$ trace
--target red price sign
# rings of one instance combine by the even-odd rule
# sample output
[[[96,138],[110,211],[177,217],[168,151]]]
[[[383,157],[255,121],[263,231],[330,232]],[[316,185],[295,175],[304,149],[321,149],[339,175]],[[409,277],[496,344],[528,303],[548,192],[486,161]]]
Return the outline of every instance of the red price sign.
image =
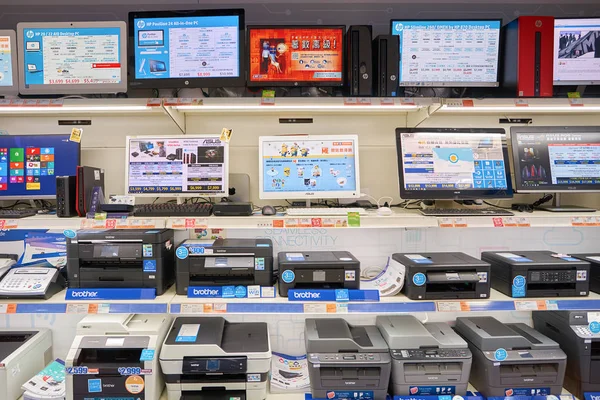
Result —
[[[500,217],[496,217],[498,218],[493,218],[493,221],[494,227],[504,227],[504,223],[502,218]]]
[[[117,223],[116,219],[107,219],[105,225],[106,229],[116,229],[116,223]]]
[[[186,219],[185,220],[185,228],[195,228],[196,223],[195,219],[192,219],[188,218]]]

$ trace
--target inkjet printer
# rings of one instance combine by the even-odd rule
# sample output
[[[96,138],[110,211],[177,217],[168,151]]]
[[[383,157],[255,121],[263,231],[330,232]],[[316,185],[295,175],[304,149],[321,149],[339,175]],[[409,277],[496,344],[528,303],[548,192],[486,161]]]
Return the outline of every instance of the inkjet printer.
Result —
[[[164,381],[159,367],[158,356],[171,319],[166,315],[119,314],[101,315],[88,315],[77,324],[76,336],[65,360],[66,375],[67,400],[80,400],[94,398],[133,398],[141,400],[159,400],[164,387]]]
[[[590,263],[589,289],[591,292],[600,293],[600,253],[590,253],[588,254],[573,254],[572,256],[582,260]]]
[[[377,325],[388,345],[392,356],[392,391],[394,396],[413,396],[466,395],[471,367],[472,355],[466,342],[446,323],[432,323],[422,324],[416,317],[409,315],[378,316],[376,320]]]
[[[267,323],[231,323],[220,317],[180,317],[175,319],[163,346],[160,356],[160,361],[167,384],[168,400],[178,400],[191,397],[203,400],[228,400],[232,399],[247,400],[265,400],[267,393],[267,382],[272,357]]]
[[[359,289],[360,283],[360,262],[348,251],[314,251],[312,252],[282,252],[278,253],[279,273],[278,285],[280,296],[288,297],[288,289]]]
[[[589,295],[589,281],[590,263],[568,255],[558,254],[548,251],[535,251],[513,252],[482,252],[482,259],[492,264],[492,287],[497,290],[509,296],[516,297],[585,296]]]
[[[466,340],[473,355],[473,362],[470,377],[470,383],[486,397],[525,396],[537,396],[560,395],[564,378],[566,365],[566,356],[557,343],[523,323],[509,324],[504,324],[492,317],[458,317],[456,321],[455,330]]]
[[[274,285],[273,264],[273,247],[271,239],[218,239],[212,242],[193,240],[186,240],[178,248],[176,264],[176,282],[177,294],[186,295],[190,286],[204,286],[251,285],[270,286]]]
[[[155,288],[157,296],[163,294],[172,284],[174,280],[174,231],[170,229],[156,229],[150,230],[134,229],[86,230],[78,231],[76,238],[68,239],[67,246],[67,264],[69,288]]]
[[[365,397],[375,400],[385,400],[390,380],[391,366],[391,358],[388,347],[376,326],[353,326],[349,324],[342,318],[327,318],[323,319],[305,319],[305,338],[312,397],[321,399],[352,398],[354,392],[362,392]]]
[[[14,330],[0,329],[0,400],[14,400],[20,398],[23,393],[21,386],[31,378],[41,371],[44,367],[52,361],[52,337],[50,329],[38,329],[28,331],[18,331]]]
[[[408,298],[415,300],[456,299],[472,299],[489,298],[490,290],[490,264],[460,252],[441,252],[437,253],[403,254],[399,253],[393,254],[392,258],[406,267],[406,278],[403,290]]]
[[[544,311],[542,312],[533,312],[533,320],[535,329],[559,343],[560,347],[567,354],[567,368],[564,385],[567,390],[578,398],[583,400],[585,392],[600,392],[600,333],[592,333],[588,323],[600,321],[600,313],[596,312],[576,311]]]

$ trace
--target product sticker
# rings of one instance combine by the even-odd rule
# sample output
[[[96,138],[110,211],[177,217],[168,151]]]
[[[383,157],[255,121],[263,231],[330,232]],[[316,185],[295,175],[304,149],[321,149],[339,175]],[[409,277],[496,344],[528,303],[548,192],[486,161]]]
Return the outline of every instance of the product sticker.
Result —
[[[352,261],[352,258],[348,257],[342,257],[338,259],[341,261]]]
[[[266,298],[275,298],[275,288],[273,287],[261,287],[261,297]]]
[[[261,375],[259,374],[247,374],[247,382],[260,382],[261,380]]]
[[[505,396],[509,397],[518,396],[549,396],[551,393],[550,388],[505,388]]]
[[[419,254],[406,254],[405,257],[417,263],[422,264],[429,264],[433,263],[433,261]]]
[[[261,270],[261,271],[265,270],[265,259],[263,258],[255,258],[255,270]]]
[[[513,278],[512,289],[512,297],[525,297],[526,293],[526,279],[523,275],[518,275]]]
[[[230,140],[232,135],[232,129],[226,128],[222,128],[222,130],[220,136],[220,140],[223,142],[229,143]]]
[[[259,298],[261,297],[261,293],[260,286],[258,285],[252,285],[247,287],[247,297],[250,298]]]
[[[286,257],[287,261],[305,261],[305,259],[302,253],[286,253]]]
[[[345,281],[355,281],[356,279],[356,272],[354,271],[345,271]]]
[[[589,256],[591,257],[587,257],[587,259],[597,262],[600,262],[600,256]]]
[[[415,274],[414,274],[412,279],[413,283],[417,286],[423,286],[426,282],[426,276],[422,273],[417,273]]]
[[[143,260],[143,272],[156,272],[157,270],[157,261],[155,260]]]
[[[585,270],[577,270],[577,275],[576,280],[579,281],[587,281],[587,271]]]
[[[154,359],[155,351],[154,349],[143,349],[141,354],[140,357],[140,361],[151,361]]]
[[[290,391],[303,393],[310,392],[310,388],[308,364],[306,355],[298,356],[292,356],[280,353],[272,352],[270,387],[270,393],[289,393]],[[318,359],[315,361],[318,363]]]
[[[525,257],[512,253],[496,253],[497,255],[511,260],[517,262],[533,262],[533,261]]]
[[[143,257],[152,257],[153,255],[153,248],[152,244],[143,244]]]
[[[63,234],[66,238],[73,239],[76,237],[76,232],[68,229],[63,231]]]
[[[593,321],[589,323],[589,329],[591,333],[596,334],[600,333],[600,322],[597,321]]]
[[[282,281],[285,283],[292,283],[295,279],[295,273],[291,270],[284,270],[281,276]]]
[[[181,246],[177,248],[176,253],[177,258],[182,259],[182,260],[188,258],[189,254],[189,252],[187,248],[183,246]]]
[[[479,278],[479,282],[482,283],[486,283],[488,280],[488,273],[486,272],[478,272],[477,274]]]
[[[566,261],[573,262],[580,261],[580,260],[574,257],[572,257],[566,254],[552,254],[552,257],[557,258],[559,258]]]
[[[82,128],[72,128],[72,130],[70,136],[69,141],[77,143],[80,143],[82,138],[83,130]]]
[[[125,338],[107,338],[105,344],[106,347],[122,347],[124,344]]]
[[[100,379],[88,379],[88,392],[91,393],[98,393],[102,392],[102,380]]]
[[[235,286],[223,286],[222,289],[222,298],[234,298],[235,296]]]
[[[178,342],[194,342],[197,340],[197,336],[200,328],[200,324],[182,324],[175,341]]]
[[[236,286],[235,289],[234,294],[236,298],[246,298],[247,296],[247,291],[246,287],[242,286]]]
[[[141,393],[144,389],[144,385],[145,386],[143,377],[135,375],[132,375],[127,378],[125,382],[125,387],[128,392],[132,394],[137,394]]]
[[[446,273],[446,279],[450,281],[455,280],[460,280],[460,277],[458,273]]]
[[[373,391],[327,391],[326,394],[326,399],[329,400],[374,400],[374,396]]]
[[[345,302],[349,301],[349,293],[348,289],[336,289],[335,292],[335,299],[336,301]]]
[[[410,386],[409,391],[410,395],[436,396],[443,395],[454,395],[456,392],[456,386]]]
[[[494,353],[494,357],[496,361],[504,361],[508,356],[508,355],[507,351],[503,348],[498,348]]]

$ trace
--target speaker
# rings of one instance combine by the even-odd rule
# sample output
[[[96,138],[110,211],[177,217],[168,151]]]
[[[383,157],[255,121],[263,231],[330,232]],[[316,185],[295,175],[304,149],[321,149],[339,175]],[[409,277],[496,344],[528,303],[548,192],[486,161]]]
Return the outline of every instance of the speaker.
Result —
[[[373,92],[373,78],[372,55],[372,27],[369,25],[356,25],[350,26],[346,34],[347,52],[347,72],[350,91],[350,96],[372,96]]]
[[[504,53],[503,72],[503,85],[505,89],[515,90],[518,97],[553,97],[553,79],[554,17],[524,16],[512,21],[503,28]]]
[[[379,35],[374,39],[372,48],[373,54],[373,70],[375,71],[374,86],[375,96],[380,97],[393,97],[397,96],[398,88],[399,52],[399,37],[394,35]]]
[[[78,215],[76,208],[77,199],[76,192],[76,186],[77,176],[56,176],[56,196],[57,206],[56,213],[57,217],[73,217]]]
[[[104,193],[104,171],[100,168],[84,166],[77,166],[76,193],[77,200],[76,205],[77,214],[81,217],[86,217],[88,211],[90,206],[95,186],[96,187],[100,187]]]

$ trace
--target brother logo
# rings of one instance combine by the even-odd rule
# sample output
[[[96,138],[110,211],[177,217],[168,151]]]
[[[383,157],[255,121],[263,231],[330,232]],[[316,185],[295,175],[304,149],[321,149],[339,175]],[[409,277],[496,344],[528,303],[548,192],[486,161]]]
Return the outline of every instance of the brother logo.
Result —
[[[345,381],[345,385],[355,385],[356,383],[357,382],[351,381]]]
[[[308,292],[294,292],[294,298],[297,299],[319,299],[321,298],[321,294],[320,293]]]
[[[205,295],[216,296],[219,294],[219,291],[215,289],[193,289],[193,294],[196,295],[201,296]]]
[[[600,396],[596,395],[590,395],[591,400],[600,400]]]
[[[526,378],[522,381],[527,382],[532,382],[535,380],[532,378]]]
[[[71,295],[72,297],[89,298],[97,297],[98,296],[98,292],[85,290],[86,291],[75,291],[71,293]]]

